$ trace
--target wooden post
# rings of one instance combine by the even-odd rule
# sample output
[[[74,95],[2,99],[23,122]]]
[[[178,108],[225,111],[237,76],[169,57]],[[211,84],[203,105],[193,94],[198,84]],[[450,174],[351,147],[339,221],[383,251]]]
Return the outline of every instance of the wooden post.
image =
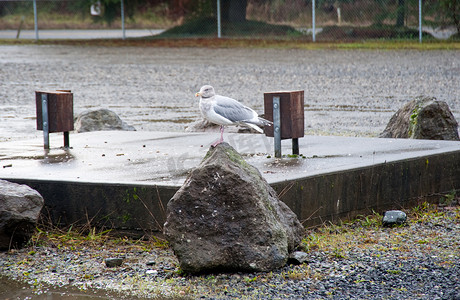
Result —
[[[298,155],[299,153],[299,145],[298,138],[303,137],[304,135],[304,91],[284,91],[282,92],[276,92],[264,93],[264,108],[265,112],[264,117],[268,120],[274,122],[273,126],[265,126],[264,131],[267,136],[275,138],[275,157],[281,157],[281,139],[292,139],[292,153]],[[277,118],[278,113],[279,115],[279,125]],[[275,132],[279,129],[279,133]]]
[[[37,126],[37,130],[44,130],[44,148],[49,150],[49,133],[58,132],[64,132],[64,147],[69,149],[69,131],[74,130],[73,113],[73,94],[68,90],[60,90],[51,92],[45,91],[36,91],[36,106]]]

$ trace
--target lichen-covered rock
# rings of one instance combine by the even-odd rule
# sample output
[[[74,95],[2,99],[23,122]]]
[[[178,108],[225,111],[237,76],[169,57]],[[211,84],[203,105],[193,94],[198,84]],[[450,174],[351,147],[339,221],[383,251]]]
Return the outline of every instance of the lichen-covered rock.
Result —
[[[418,97],[405,105],[393,115],[384,131],[381,133],[380,137],[387,138],[408,138],[419,139],[442,140],[459,140],[458,128],[458,124],[446,103],[442,101],[438,101],[433,97]]]
[[[132,126],[127,124],[123,121],[120,118],[116,113],[110,110],[106,109],[97,109],[99,110],[88,111],[81,113],[78,117],[75,123],[75,131],[81,133],[81,132],[100,131],[114,130],[133,131],[137,130]]]
[[[36,225],[41,210],[44,204],[42,196],[36,191],[26,185],[22,185],[2,180],[0,180],[0,250],[7,250],[11,248],[21,248],[30,238]]]
[[[225,142],[210,150],[200,165],[189,175],[184,184],[169,202],[167,208],[167,218],[164,228],[164,233],[178,258],[182,270],[191,273],[228,271],[266,271],[278,268],[286,264],[289,255],[300,242],[304,234],[304,229],[293,212],[282,202],[277,197],[276,193],[268,184],[257,169],[245,162],[238,152]]]

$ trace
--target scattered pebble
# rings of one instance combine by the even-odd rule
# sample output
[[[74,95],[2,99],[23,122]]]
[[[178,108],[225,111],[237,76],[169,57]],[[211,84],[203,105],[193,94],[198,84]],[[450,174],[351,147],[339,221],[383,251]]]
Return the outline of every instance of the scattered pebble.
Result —
[[[149,260],[146,264],[147,266],[151,266],[156,264],[156,262],[152,260],[150,262]]]
[[[108,268],[111,268],[121,266],[123,262],[123,259],[121,258],[107,258],[106,260],[105,258],[105,263]]]

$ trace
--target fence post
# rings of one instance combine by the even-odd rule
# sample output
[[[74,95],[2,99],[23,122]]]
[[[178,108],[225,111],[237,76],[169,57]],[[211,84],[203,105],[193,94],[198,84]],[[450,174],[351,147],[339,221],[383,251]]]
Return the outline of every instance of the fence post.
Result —
[[[315,0],[312,0],[312,39],[314,43],[316,41],[315,30],[316,32],[315,11]]]
[[[37,9],[36,0],[33,1],[34,18],[34,25],[35,35],[37,42],[39,39],[38,28],[38,24]]]
[[[124,41],[126,37],[125,34],[125,28],[124,11],[124,4],[123,0],[121,0],[121,16],[122,34],[122,38]]]
[[[422,0],[419,0],[419,42],[422,43]]]
[[[221,38],[221,13],[220,0],[217,0],[217,26],[218,38]]]

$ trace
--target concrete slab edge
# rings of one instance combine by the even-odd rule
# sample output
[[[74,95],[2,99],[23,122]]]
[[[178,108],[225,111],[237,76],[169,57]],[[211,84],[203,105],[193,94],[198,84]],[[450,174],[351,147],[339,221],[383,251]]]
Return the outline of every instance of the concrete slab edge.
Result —
[[[306,227],[316,226],[328,221],[334,222],[370,214],[374,211],[381,213],[386,209],[398,209],[416,204],[422,201],[438,202],[442,195],[460,189],[460,151],[441,153],[368,166],[289,180],[271,184],[281,198],[297,215]],[[141,235],[160,231],[165,220],[167,203],[179,187],[142,184],[113,184],[42,180],[36,179],[16,179],[1,178],[9,181],[28,185],[39,192],[45,200],[45,207],[42,213],[44,221],[60,227],[91,222],[91,226],[133,231]]]

